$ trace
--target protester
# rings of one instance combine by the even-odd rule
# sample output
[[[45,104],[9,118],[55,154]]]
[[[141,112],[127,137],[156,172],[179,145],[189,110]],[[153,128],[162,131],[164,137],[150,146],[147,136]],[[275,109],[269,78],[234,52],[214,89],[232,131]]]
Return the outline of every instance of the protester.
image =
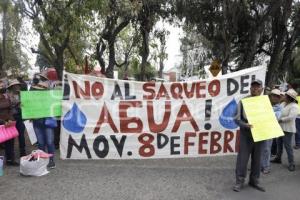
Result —
[[[22,119],[21,109],[20,104],[20,99],[21,83],[17,80],[12,80],[7,88],[8,89],[8,93],[11,103],[12,113],[14,118],[16,122],[16,127],[19,133],[18,140],[19,138],[19,145],[20,157],[24,156],[26,155],[25,142],[25,130],[26,128]]]
[[[6,88],[3,80],[0,80],[0,125],[8,125],[13,121],[13,117],[11,111],[11,103],[6,93]],[[15,161],[14,144],[14,139],[10,139],[4,143],[5,147],[5,153],[6,161],[6,165],[11,166],[19,166],[19,163]]]
[[[295,122],[296,126],[295,140],[295,144],[294,149],[300,149],[300,114],[298,114],[298,115]]]
[[[53,170],[56,166],[54,160],[55,149],[54,140],[54,128],[52,127],[47,126],[46,121],[47,118],[41,118],[39,119],[33,119],[33,126],[37,139],[38,144],[38,148],[46,152],[46,147],[48,153],[54,155],[50,158],[49,162],[48,167]],[[47,90],[49,87],[49,83],[45,82],[39,82],[38,84],[30,86],[32,90]]]
[[[250,155],[251,155],[251,170],[249,180],[249,186],[250,186],[260,191],[265,191],[265,189],[259,184],[260,168],[261,151],[263,142],[254,142],[251,132],[252,125],[248,123],[243,107],[242,103],[240,101],[236,116],[236,122],[240,127],[240,141],[239,150],[236,163],[236,183],[233,188],[234,191],[239,192],[243,187],[244,182],[247,174],[247,166]],[[261,95],[263,90],[262,85],[262,81],[257,79],[251,82],[250,92],[250,96],[252,97]]]
[[[21,91],[27,91],[28,90],[27,85],[27,84],[23,79],[23,77],[19,76],[18,78],[17,76],[17,80],[20,84],[20,87]]]
[[[267,174],[270,173],[270,159],[271,155],[272,139],[268,140],[265,140],[263,143],[261,161],[261,169],[263,174]],[[273,89],[270,94],[269,96],[273,109],[274,112],[277,119],[278,120],[281,114],[281,108],[282,110],[280,103],[281,96],[281,91],[278,89]]]
[[[272,142],[271,153],[271,157],[275,157],[277,154],[277,138],[274,138]],[[285,93],[283,92],[281,92],[280,95],[280,103],[284,102],[285,97]],[[275,89],[279,89],[280,87],[280,85],[278,85],[273,88]]]
[[[284,132],[284,136],[278,138],[277,141],[277,154],[275,158],[270,162],[275,163],[282,163],[281,158],[283,150],[283,146],[284,144],[287,153],[289,165],[288,168],[289,171],[295,171],[295,167],[293,151],[292,144],[292,137],[295,132],[296,134],[296,128],[295,121],[297,116],[299,112],[298,108],[297,95],[298,95],[296,91],[292,89],[289,89],[285,94],[285,102],[282,103],[282,113],[278,121],[279,121],[281,127]]]
[[[59,117],[57,120],[57,124],[58,126],[54,128],[54,139],[55,149],[59,149],[60,139],[61,122],[60,118]],[[60,81],[55,81],[53,85],[53,89],[58,90],[62,90],[62,82]]]

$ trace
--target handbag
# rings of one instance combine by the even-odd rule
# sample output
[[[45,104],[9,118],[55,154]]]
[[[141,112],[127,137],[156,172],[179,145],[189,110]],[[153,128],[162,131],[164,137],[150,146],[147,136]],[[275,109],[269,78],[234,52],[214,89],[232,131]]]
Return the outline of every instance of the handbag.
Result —
[[[12,122],[9,126],[1,125],[0,126],[0,143],[2,143],[11,139],[15,138],[19,136],[19,134],[17,130],[15,124],[16,126],[16,122]]]
[[[57,121],[55,118],[51,117],[47,118],[45,120],[45,125],[50,128],[56,128],[58,126]]]
[[[49,157],[53,156],[40,150],[34,150],[30,155],[21,157],[20,160],[20,174],[24,176],[42,176],[47,174],[50,172],[47,170],[47,166],[49,162]]]

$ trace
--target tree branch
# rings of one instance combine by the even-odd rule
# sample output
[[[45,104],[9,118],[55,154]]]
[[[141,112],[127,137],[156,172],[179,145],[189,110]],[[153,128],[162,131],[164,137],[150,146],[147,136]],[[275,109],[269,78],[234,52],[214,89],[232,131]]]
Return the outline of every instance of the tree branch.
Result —
[[[106,49],[106,45],[102,39],[101,37],[100,39],[96,46],[96,54],[97,60],[98,60],[101,67],[104,68],[105,68],[105,62],[103,58],[103,54]]]
[[[76,56],[69,44],[68,43],[67,48],[75,62],[76,65],[79,65],[79,61]]]
[[[268,51],[263,48],[261,48],[257,50],[257,52],[258,54],[263,53],[264,53],[269,56],[271,56],[272,52]]]
[[[129,24],[130,20],[128,19],[126,19],[120,23],[115,29],[113,32],[113,36],[115,37]]]
[[[54,62],[52,61],[54,60],[50,60],[52,59],[46,54],[41,51],[37,50],[33,48],[30,48],[32,53],[38,54],[42,56],[50,63]]]

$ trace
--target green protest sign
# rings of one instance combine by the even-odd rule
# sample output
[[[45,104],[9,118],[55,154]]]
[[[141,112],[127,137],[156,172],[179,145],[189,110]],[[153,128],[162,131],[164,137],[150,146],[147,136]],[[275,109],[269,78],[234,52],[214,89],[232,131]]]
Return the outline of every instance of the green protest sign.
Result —
[[[62,97],[63,95],[62,90],[46,90],[42,91],[22,91],[21,94],[21,98],[22,118],[25,119],[32,119],[50,117],[54,117],[61,116],[61,103]]]

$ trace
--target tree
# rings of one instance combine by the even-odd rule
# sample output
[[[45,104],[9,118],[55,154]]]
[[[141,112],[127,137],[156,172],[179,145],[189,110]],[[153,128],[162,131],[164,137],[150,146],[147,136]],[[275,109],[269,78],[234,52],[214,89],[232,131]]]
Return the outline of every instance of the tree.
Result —
[[[32,21],[34,27],[40,36],[40,42],[39,49],[33,49],[32,47],[32,52],[38,54],[44,58],[47,62],[53,65],[56,69],[60,78],[61,78],[64,67],[65,61],[65,51],[68,50],[70,54],[73,59],[79,59],[75,53],[71,42],[81,41],[80,33],[84,23],[80,17],[81,1],[72,0],[68,1],[48,0],[47,1],[41,0],[37,0],[33,1],[29,0],[18,0],[19,5],[21,9],[22,14],[30,18]],[[83,56],[80,57],[83,59]]]
[[[236,32],[236,27],[234,26],[237,13],[238,9],[236,1],[221,0],[211,1],[196,1],[190,0],[184,1],[176,0],[173,8],[173,12],[182,20],[184,19],[187,24],[191,27],[196,27],[197,32],[211,44],[211,48],[212,58],[216,58],[222,61],[222,69],[223,73],[227,73],[228,69],[228,63],[231,59],[232,43],[235,30]]]
[[[98,16],[104,18],[105,20],[99,19],[102,20],[104,25],[100,31],[99,38],[96,47],[96,58],[99,62],[103,73],[105,73],[107,77],[112,78],[113,76],[114,67],[117,65],[116,59],[116,55],[115,46],[118,36],[122,30],[128,26],[136,14],[135,10],[139,9],[137,0],[125,0],[121,1],[117,0],[107,0],[103,1],[91,1],[91,3],[86,5],[89,7],[95,12],[96,12]],[[104,55],[108,47],[108,65],[106,66]],[[92,11],[91,15],[96,15]]]
[[[188,77],[192,76],[196,74],[199,75],[199,78],[205,78],[205,72],[204,67],[205,65],[209,65],[211,63],[212,55],[211,51],[212,45],[213,44],[200,34],[198,32],[194,25],[185,25],[184,24],[183,29],[185,33],[184,37],[181,38],[181,45],[180,50],[182,54],[183,59],[182,66],[182,74]]]
[[[138,48],[139,48],[138,44],[141,38],[136,26],[128,25],[125,29],[121,31],[117,39],[116,44],[117,53],[116,54],[116,66],[119,68],[123,68],[123,70],[120,70],[122,75],[120,78],[127,78],[125,77],[129,75],[129,66],[133,60],[137,59],[138,52]]]
[[[130,64],[127,72],[124,72],[124,68],[120,68],[119,70],[120,78],[124,77],[124,73],[127,73],[127,76],[130,77],[134,77],[136,81],[141,79],[141,74],[142,74],[140,66],[140,62],[138,58],[134,58],[131,62]],[[148,62],[144,72],[143,75],[144,73],[145,80],[151,81],[149,80],[151,80],[156,76],[156,72],[155,67],[154,67]]]
[[[163,78],[164,62],[164,61],[168,56],[168,54],[166,52],[166,38],[170,33],[170,32],[164,29],[160,30],[155,30],[154,35],[159,41],[159,52],[157,58],[158,56],[159,62],[159,67],[158,76],[159,78]]]
[[[2,30],[1,34],[0,49],[0,71],[1,73],[7,70],[11,70],[16,76],[19,72],[27,70],[23,70],[29,66],[26,56],[22,50],[22,46],[20,42],[20,36],[21,30],[22,20],[19,14],[17,5],[14,5],[11,0],[4,0],[0,2],[0,8],[1,22],[0,29]]]
[[[145,78],[145,70],[148,65],[148,59],[150,52],[149,48],[149,44],[150,32],[152,31],[155,24],[160,18],[165,18],[169,15],[168,14],[167,0],[155,1],[151,1],[143,0],[139,2],[141,2],[142,6],[138,15],[137,20],[140,26],[140,32],[142,36],[142,43],[140,53],[142,59],[141,64],[141,72],[140,79],[142,82]]]
[[[199,34],[203,36],[212,46],[207,48],[212,52],[212,57],[222,60],[222,70],[224,74],[227,70],[234,71],[254,66],[260,64],[260,60],[270,59],[266,81],[267,85],[271,86],[286,69],[292,60],[292,53],[298,40],[299,34],[298,30],[299,24],[299,14],[297,14],[297,7],[299,7],[299,2],[290,0],[274,0],[244,1],[221,0],[211,1],[197,1],[189,0],[185,1],[175,0],[173,3],[173,14],[186,22],[187,26],[196,27]],[[231,62],[236,63],[232,66],[227,65]]]

